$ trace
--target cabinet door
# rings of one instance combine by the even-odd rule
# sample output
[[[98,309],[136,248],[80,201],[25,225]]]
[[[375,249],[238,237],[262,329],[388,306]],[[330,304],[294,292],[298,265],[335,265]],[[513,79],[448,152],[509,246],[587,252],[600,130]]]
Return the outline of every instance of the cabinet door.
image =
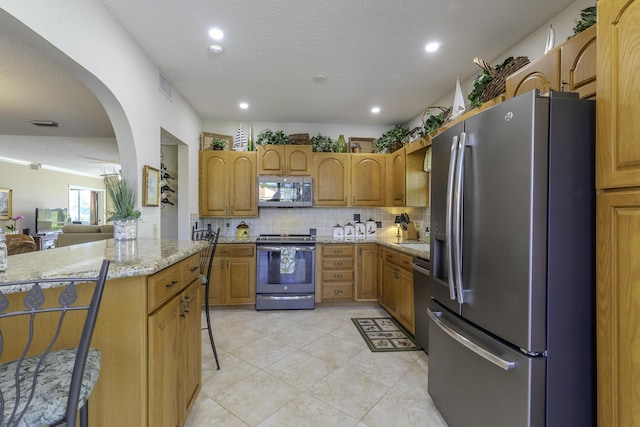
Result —
[[[358,244],[357,253],[356,293],[356,300],[377,300],[377,257],[378,257],[376,244]]]
[[[350,156],[346,154],[314,153],[313,158],[313,206],[348,206],[350,183]]]
[[[229,152],[212,150],[199,151],[199,212],[200,216],[226,216],[228,213],[229,201]]]
[[[597,308],[598,414],[598,426],[608,427],[637,425],[640,418],[640,356],[638,350],[640,346],[640,280],[638,274],[640,270],[640,191],[603,193],[597,196],[597,225],[596,229],[597,253],[597,291],[596,304]]]
[[[256,152],[229,152],[229,163],[230,167],[228,188],[230,204],[230,212],[232,216],[239,216],[243,217],[252,216],[257,216],[258,213],[257,202]]]
[[[258,147],[259,158],[258,165],[259,175],[281,175],[285,174],[285,146],[275,145],[266,145]]]
[[[597,134],[596,155],[596,182],[598,188],[630,187],[640,185],[640,123],[639,116],[640,82],[638,78],[638,69],[640,69],[640,51],[637,47],[637,42],[640,32],[638,25],[640,18],[640,1],[626,0],[609,0],[598,2],[598,15],[597,84],[596,130]]]
[[[505,94],[506,100],[534,89],[538,89],[543,93],[553,90],[560,91],[560,49],[556,48],[507,77]]]
[[[199,279],[195,281],[183,292],[182,297],[186,304],[189,310],[184,317],[180,317],[180,336],[182,340],[183,359],[183,363],[174,369],[185,369],[181,377],[182,381],[181,394],[181,425],[184,425],[189,410],[195,401],[201,385],[201,326],[200,293],[201,284]]]
[[[414,334],[414,306],[413,283],[413,275],[404,269],[399,269],[396,285],[397,305],[397,318],[400,322],[410,333]]]
[[[180,316],[182,312],[181,295],[177,295],[164,306],[148,317],[149,333],[149,363],[148,372],[149,378],[148,393],[149,397],[148,404],[149,426],[174,427],[179,425],[180,416],[179,381],[178,369],[182,364],[179,335],[180,327]]]
[[[226,302],[230,304],[248,304],[255,303],[255,272],[256,268],[255,261],[255,257],[250,258],[231,258],[227,259],[226,270],[228,287],[227,290],[227,298]]]
[[[312,145],[292,145],[290,146],[285,146],[285,175],[311,176],[312,172]]]
[[[384,264],[385,266],[384,257],[384,249],[378,245],[377,252],[377,299],[380,304],[383,304],[384,298],[383,292],[384,286]]]
[[[396,280],[398,273],[396,266],[386,261],[385,260],[383,270],[383,306],[396,318],[397,307]]]
[[[391,179],[389,180],[387,189],[390,201],[389,199],[387,205],[394,206],[406,206],[406,172],[405,149],[403,148],[396,151],[389,155],[390,157],[389,174]]]
[[[594,25],[567,41],[560,46],[561,54],[561,70],[562,90],[568,92],[578,92],[581,99],[595,99],[596,89],[596,33],[597,26]]]
[[[213,262],[209,287],[209,305],[219,305],[224,304],[225,300],[226,278],[226,268],[227,259],[216,254]],[[218,248],[220,248],[219,244]]]
[[[386,154],[351,154],[351,204],[354,206],[385,206],[386,202],[385,192],[386,180]]]

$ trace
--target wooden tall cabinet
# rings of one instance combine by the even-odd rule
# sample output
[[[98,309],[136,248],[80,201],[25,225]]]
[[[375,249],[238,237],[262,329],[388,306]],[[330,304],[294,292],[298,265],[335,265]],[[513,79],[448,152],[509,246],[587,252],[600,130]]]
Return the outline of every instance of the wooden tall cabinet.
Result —
[[[390,249],[384,248],[382,276],[382,288],[380,304],[410,332],[414,334],[414,302],[413,287],[412,256]]]
[[[349,203],[350,189],[350,159],[349,155],[337,153],[315,153],[313,157],[313,206],[347,206]]]
[[[259,175],[298,175],[307,176],[311,175],[312,169],[312,145],[266,145],[258,147],[258,165]]]
[[[597,209],[596,229],[597,251],[597,299],[598,425],[604,427],[640,425],[640,317],[640,127],[639,115],[640,83],[637,72],[640,67],[640,52],[637,48],[637,41],[640,36],[640,0],[599,0],[598,5],[596,111],[597,123],[596,161]]]
[[[212,268],[209,300],[210,304],[217,305],[255,304],[256,270],[255,244],[218,244]]]
[[[256,188],[257,184],[256,152],[203,150],[199,152],[199,216],[220,217],[249,217],[258,215]]]
[[[351,206],[385,206],[386,202],[386,166],[387,154],[351,154]]]

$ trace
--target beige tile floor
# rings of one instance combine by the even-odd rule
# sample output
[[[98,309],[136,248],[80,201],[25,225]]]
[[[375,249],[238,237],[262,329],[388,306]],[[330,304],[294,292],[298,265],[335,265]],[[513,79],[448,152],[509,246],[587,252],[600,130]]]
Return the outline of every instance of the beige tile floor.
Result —
[[[201,391],[186,423],[187,427],[222,426],[298,427],[305,426],[331,427],[354,426],[359,427],[406,426],[447,427],[427,392],[427,354],[421,351],[382,353],[371,353],[350,319],[354,317],[387,317],[387,313],[379,306],[318,307],[314,310],[256,311],[253,307],[212,310],[213,331],[222,370],[217,369],[205,330],[202,335],[203,366]]]

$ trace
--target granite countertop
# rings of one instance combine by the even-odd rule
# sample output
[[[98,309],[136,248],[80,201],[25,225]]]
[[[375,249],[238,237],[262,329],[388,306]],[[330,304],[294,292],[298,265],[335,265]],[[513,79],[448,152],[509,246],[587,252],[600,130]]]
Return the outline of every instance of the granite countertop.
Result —
[[[339,240],[334,239],[333,236],[316,236],[316,243],[323,244],[331,243],[344,244],[350,244],[377,243],[412,256],[418,257],[430,260],[430,251],[429,244],[427,244],[422,241],[403,241],[399,243],[395,241],[395,237],[393,240],[388,240],[381,238],[366,239],[353,241]],[[233,237],[220,237],[218,242],[228,244],[251,243],[255,243],[258,236],[250,236],[249,239],[237,239]]]
[[[103,259],[111,260],[107,279],[113,279],[152,274],[186,258],[191,255],[200,251],[207,243],[199,241],[137,238],[139,239],[132,241],[117,242],[112,239],[103,240],[47,250],[9,256],[7,270],[0,274],[0,282],[16,281],[52,277],[94,277],[98,275]]]

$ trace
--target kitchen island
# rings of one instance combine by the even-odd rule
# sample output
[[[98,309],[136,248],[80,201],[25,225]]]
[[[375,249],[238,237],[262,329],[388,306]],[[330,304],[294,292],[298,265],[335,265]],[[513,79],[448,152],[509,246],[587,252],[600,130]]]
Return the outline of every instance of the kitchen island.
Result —
[[[0,282],[49,277],[88,277],[97,275],[102,259],[111,259],[108,277],[94,334],[92,345],[100,350],[102,359],[100,376],[89,400],[89,421],[92,426],[182,426],[201,385],[201,351],[199,253],[204,243],[198,242],[139,238],[130,242],[116,242],[112,239],[76,245],[45,251],[9,256],[7,272],[0,274]],[[3,358],[12,357],[11,341],[22,335],[21,327],[3,324],[3,332],[6,345]],[[67,324],[59,343],[61,347],[76,345],[65,337],[81,327],[81,321]],[[77,286],[80,299],[89,295],[91,284]],[[20,299],[25,295],[18,289],[8,299]],[[51,287],[44,292],[54,294],[59,290]]]

